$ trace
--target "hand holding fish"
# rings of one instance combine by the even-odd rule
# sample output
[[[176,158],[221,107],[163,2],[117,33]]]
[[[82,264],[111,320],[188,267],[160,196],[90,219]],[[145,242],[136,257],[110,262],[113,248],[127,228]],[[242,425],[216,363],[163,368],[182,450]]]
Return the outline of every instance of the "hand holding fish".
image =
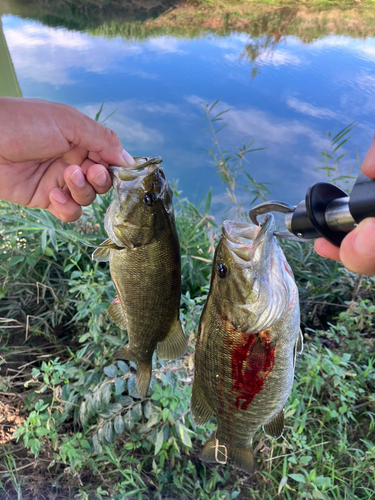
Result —
[[[83,206],[93,203],[97,193],[102,194],[111,189],[112,183],[107,167],[110,163],[125,167],[134,166],[134,160],[122,147],[117,134],[83,114],[71,106],[35,99],[23,99],[0,97],[0,198],[23,206],[47,209],[55,216],[65,222],[77,220],[81,215]]]
[[[345,237],[339,249],[323,238],[319,238],[315,243],[315,249],[319,255],[339,261],[340,260],[346,268],[355,273],[369,275],[375,275],[375,218],[367,218],[361,222],[358,226]],[[362,166],[362,172],[369,177],[375,178],[375,139],[366,156]]]

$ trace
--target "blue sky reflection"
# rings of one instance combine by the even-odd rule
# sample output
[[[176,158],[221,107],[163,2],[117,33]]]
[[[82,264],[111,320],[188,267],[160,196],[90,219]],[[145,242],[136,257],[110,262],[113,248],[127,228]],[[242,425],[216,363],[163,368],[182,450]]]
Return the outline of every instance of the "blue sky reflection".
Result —
[[[162,156],[168,177],[179,179],[179,189],[192,200],[201,199],[211,186],[214,194],[214,210],[221,211],[228,202],[222,195],[225,190],[214,170],[210,157],[201,150],[211,148],[210,134],[204,128],[202,103],[220,100],[220,109],[231,108],[225,116],[228,125],[221,134],[223,149],[230,150],[255,138],[254,147],[266,147],[265,151],[249,154],[248,172],[259,181],[273,183],[271,197],[293,203],[299,202],[309,185],[324,178],[322,172],[314,169],[320,162],[318,154],[327,143],[326,132],[337,127],[342,128],[353,121],[359,123],[348,147],[352,152],[345,164],[355,163],[355,146],[362,161],[373,137],[375,102],[375,41],[331,35],[306,45],[294,37],[287,37],[272,50],[260,55],[255,62],[260,74],[251,79],[252,64],[244,57],[246,45],[252,41],[246,34],[233,34],[227,37],[211,35],[194,39],[187,39],[162,36],[131,42],[118,38],[108,39],[59,28],[50,28],[36,22],[7,15],[2,18],[4,32],[23,95],[68,103],[93,117],[105,100],[104,116],[118,109],[106,124],[118,133],[124,146],[132,155]]]

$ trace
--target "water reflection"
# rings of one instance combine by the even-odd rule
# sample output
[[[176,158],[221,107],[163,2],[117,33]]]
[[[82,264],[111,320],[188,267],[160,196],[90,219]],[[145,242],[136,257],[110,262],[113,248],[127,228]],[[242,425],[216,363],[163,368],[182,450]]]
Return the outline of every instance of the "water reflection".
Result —
[[[0,9],[0,14],[5,13],[11,13],[18,16],[38,20],[44,24],[53,27],[63,26],[69,29],[82,31],[95,28],[107,22],[116,21],[120,23],[130,22],[138,20],[143,21],[151,17],[156,17],[160,15],[177,4],[180,0],[106,0],[105,2],[84,0],[61,0],[58,2],[52,2],[48,0],[1,0]]]
[[[267,12],[254,10],[251,17],[236,18],[230,14],[217,22],[217,32],[212,32],[216,13],[197,20],[190,11],[182,16],[180,6],[155,18],[151,7],[146,21],[122,22],[120,13],[115,20],[109,10],[96,9],[87,19],[81,12],[74,17],[71,9],[57,9],[58,18],[50,18],[49,3],[18,1],[2,4],[4,12],[18,15],[3,15],[4,33],[23,94],[28,97],[37,97],[70,103],[93,117],[104,100],[107,114],[118,109],[106,124],[117,131],[125,147],[136,156],[163,156],[168,177],[178,179],[184,195],[199,199],[212,187],[215,212],[222,212],[228,204],[220,179],[214,173],[211,159],[201,150],[211,148],[210,133],[201,131],[202,103],[221,100],[221,109],[232,109],[225,116],[229,124],[221,138],[223,149],[232,150],[255,137],[255,147],[267,147],[266,151],[250,154],[247,170],[260,182],[272,182],[272,196],[293,203],[299,202],[310,184],[322,178],[323,173],[314,169],[319,163],[318,153],[327,145],[326,132],[335,128],[339,122],[344,126],[353,121],[359,122],[350,149],[358,148],[362,159],[372,139],[375,90],[375,44],[372,38],[357,37],[357,32],[371,34],[375,13],[363,18],[357,12],[351,25],[345,22],[347,14],[315,13],[306,9],[278,9]],[[348,169],[355,158],[355,152],[344,159],[344,167]],[[334,24],[342,35],[326,35]],[[74,20],[80,31],[67,29]],[[236,32],[227,32],[237,25]]]
[[[88,0],[61,0],[56,3],[49,0],[0,0],[0,14],[12,14],[24,18],[37,20],[47,26],[62,27],[73,30],[84,31],[109,37],[120,37],[128,39],[142,39],[155,35],[166,34],[175,36],[192,37],[208,32],[227,35],[235,31],[249,34],[253,38],[265,36],[277,43],[284,35],[294,35],[304,43],[310,43],[331,33],[358,38],[364,38],[375,35],[375,9],[360,6],[343,9],[339,7],[321,10],[307,7],[281,7],[262,6],[238,2],[231,5],[200,4],[196,6],[184,3],[180,0],[109,0],[103,2]]]

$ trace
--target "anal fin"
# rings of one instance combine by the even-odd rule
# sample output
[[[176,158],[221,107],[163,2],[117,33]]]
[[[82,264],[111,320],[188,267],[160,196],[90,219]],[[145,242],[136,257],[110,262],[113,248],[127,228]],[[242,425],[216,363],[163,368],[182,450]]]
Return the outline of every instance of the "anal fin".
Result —
[[[208,402],[199,381],[197,375],[195,375],[193,383],[191,402],[191,408],[193,419],[196,425],[201,426],[205,424],[209,419],[213,413],[213,411]]]
[[[234,448],[220,443],[216,437],[216,433],[214,433],[204,447],[200,456],[201,459],[206,462],[225,464],[229,461],[234,466],[250,474],[254,472],[255,467],[253,454],[250,446],[242,448]]]
[[[157,349],[157,354],[160,359],[166,360],[177,359],[184,355],[187,349],[187,340],[183,332],[181,324],[178,318],[173,324],[168,334],[164,340],[159,342]]]
[[[126,329],[126,318],[122,307],[121,304],[117,298],[114,302],[112,302],[108,309],[108,315],[113,322],[120,328],[122,329]]]
[[[127,346],[122,347],[115,351],[114,356],[115,359],[125,359],[137,363],[137,359],[136,355],[132,352],[129,346],[129,344],[125,345]]]
[[[263,425],[263,429],[266,434],[276,439],[277,439],[282,436],[284,429],[285,424],[284,423],[284,407],[280,412],[275,415],[272,419],[265,424]]]
[[[111,249],[116,249],[121,250],[121,248],[116,245],[112,240],[108,238],[108,239],[103,242],[93,253],[92,256],[92,260],[99,262],[105,262],[109,261],[110,253]]]

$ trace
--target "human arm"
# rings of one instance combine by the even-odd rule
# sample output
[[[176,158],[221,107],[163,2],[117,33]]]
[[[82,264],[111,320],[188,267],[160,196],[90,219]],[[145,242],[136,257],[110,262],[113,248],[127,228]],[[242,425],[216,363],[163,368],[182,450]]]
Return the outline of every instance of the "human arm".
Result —
[[[28,207],[37,207],[49,210],[54,215],[63,221],[70,222],[78,219],[83,211],[81,207],[93,203],[97,193],[102,194],[108,191],[112,184],[107,168],[108,164],[128,167],[134,164],[133,158],[123,149],[116,133],[100,124],[68,105],[35,99],[23,99],[0,97],[0,198]]]

